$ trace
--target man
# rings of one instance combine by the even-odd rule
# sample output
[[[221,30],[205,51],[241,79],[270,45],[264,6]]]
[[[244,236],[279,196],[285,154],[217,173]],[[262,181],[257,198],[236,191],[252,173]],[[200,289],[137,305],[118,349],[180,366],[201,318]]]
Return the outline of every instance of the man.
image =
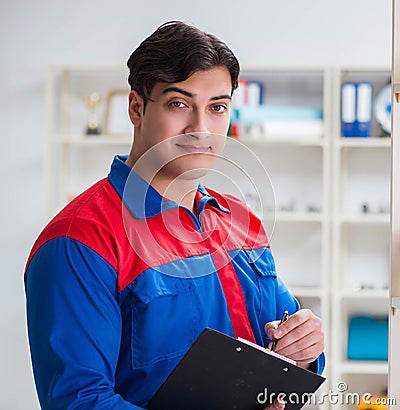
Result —
[[[204,328],[209,327],[268,347],[274,337],[279,340],[276,351],[319,373],[324,368],[323,337],[320,320],[308,310],[302,310],[275,273],[274,263],[261,222],[236,198],[204,188],[199,181],[221,152],[229,124],[231,96],[238,83],[239,64],[230,49],[215,37],[182,22],[170,22],[161,26],[138,47],[129,58],[129,115],[134,127],[134,141],[129,156],[115,156],[109,175],[72,201],[52,220],[39,236],[28,259],[25,277],[26,283],[28,328],[35,381],[41,406],[45,409],[85,408],[90,409],[136,409],[143,408]],[[277,328],[277,321],[285,310],[289,310],[290,318]],[[267,408],[283,409],[284,403],[276,401]]]

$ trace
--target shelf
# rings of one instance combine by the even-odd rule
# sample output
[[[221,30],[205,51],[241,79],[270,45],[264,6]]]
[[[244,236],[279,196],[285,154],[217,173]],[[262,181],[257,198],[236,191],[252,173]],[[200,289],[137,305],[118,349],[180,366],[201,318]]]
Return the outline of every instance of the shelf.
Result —
[[[341,362],[339,366],[339,370],[344,374],[388,374],[388,363],[385,361],[351,361],[349,360]]]
[[[389,236],[389,196],[390,192],[389,179],[391,138],[383,135],[383,130],[373,114],[371,120],[371,137],[341,137],[341,91],[343,82],[370,82],[373,88],[372,107],[379,92],[390,79],[390,69],[385,67],[340,67],[333,81],[336,98],[334,117],[333,154],[332,170],[334,190],[332,198],[334,199],[332,218],[332,254],[333,274],[332,321],[335,325],[332,342],[333,373],[338,380],[345,381],[352,391],[370,391],[385,383],[388,371],[387,361],[365,361],[343,360],[347,355],[348,330],[347,325],[351,317],[358,316],[386,317],[389,311],[389,291],[383,287],[387,284]],[[363,206],[371,212],[362,213]],[[356,288],[364,283],[365,288]]]
[[[340,148],[390,148],[391,144],[391,138],[387,137],[375,137],[357,138],[345,137],[347,138],[341,137],[338,143]]]
[[[227,144],[233,144],[233,141],[241,143],[249,147],[267,146],[290,147],[323,147],[327,144],[326,140],[322,138],[316,139],[311,139],[303,138],[295,139],[291,138],[285,139],[286,138],[278,139],[272,139],[264,138],[266,139],[258,138],[260,139],[241,137],[243,138],[227,137]]]
[[[128,145],[132,144],[132,136],[122,136],[104,135],[86,135],[84,136],[62,137],[61,140],[63,145],[68,146],[68,145],[72,146],[101,145]]]
[[[297,297],[306,298],[321,298],[323,293],[322,289],[319,287],[292,287],[288,286],[290,287],[290,291]]]
[[[368,224],[389,224],[390,220],[390,215],[383,213],[369,213],[367,214],[345,214],[337,216],[336,220],[340,223],[345,224],[356,224],[354,225],[361,224],[361,225]]]
[[[342,299],[368,299],[383,300],[387,299],[389,302],[389,291],[386,289],[368,289],[356,290],[344,289],[338,292],[338,296]]]
[[[126,135],[81,135],[77,136],[61,137],[60,139],[63,145],[115,145],[132,144],[132,136]],[[283,146],[294,147],[298,146],[303,147],[324,147],[325,141],[321,140],[301,140],[297,141],[293,140],[285,140],[277,141],[273,140],[239,139],[237,140],[231,137],[227,137],[227,146],[233,146],[236,141],[250,148],[260,146]]]
[[[285,222],[303,222],[322,223],[325,217],[324,215],[318,212],[287,212],[279,211],[275,213],[265,212],[263,216],[263,221],[270,223],[272,218],[276,223]]]
[[[118,64],[113,65],[107,64],[77,64],[67,65],[69,66],[55,64],[50,66],[50,69],[56,72],[61,71],[69,73],[75,73],[81,71],[86,72],[93,75],[93,72],[99,72],[106,71],[104,72],[115,71],[119,73],[124,72],[129,72],[126,66]]]

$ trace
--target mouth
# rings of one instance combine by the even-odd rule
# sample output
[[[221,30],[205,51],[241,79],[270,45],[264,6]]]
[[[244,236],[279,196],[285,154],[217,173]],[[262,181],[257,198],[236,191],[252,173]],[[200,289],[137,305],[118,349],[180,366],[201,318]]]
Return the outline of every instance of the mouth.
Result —
[[[211,146],[207,145],[186,144],[185,144],[176,144],[177,147],[183,150],[188,153],[193,154],[203,154],[208,153],[212,151]]]

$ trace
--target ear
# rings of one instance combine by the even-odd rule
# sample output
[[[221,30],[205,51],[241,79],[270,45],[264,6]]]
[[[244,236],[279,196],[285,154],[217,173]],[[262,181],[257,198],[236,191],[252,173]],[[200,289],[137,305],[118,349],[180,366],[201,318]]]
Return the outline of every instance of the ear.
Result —
[[[144,102],[141,96],[134,90],[132,90],[129,94],[129,104],[128,111],[131,121],[135,127],[136,127],[140,126],[144,108]]]

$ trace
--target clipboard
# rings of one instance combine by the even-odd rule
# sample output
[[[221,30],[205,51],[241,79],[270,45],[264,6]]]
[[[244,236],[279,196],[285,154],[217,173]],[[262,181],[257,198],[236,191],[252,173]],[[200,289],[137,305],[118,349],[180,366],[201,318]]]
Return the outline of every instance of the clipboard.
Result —
[[[237,339],[210,328],[205,328],[147,405],[146,409],[153,410],[234,410],[262,410],[281,393],[287,403],[285,409],[290,410],[299,409],[309,402],[310,397],[325,380],[322,376],[300,367],[282,357],[252,343]]]

